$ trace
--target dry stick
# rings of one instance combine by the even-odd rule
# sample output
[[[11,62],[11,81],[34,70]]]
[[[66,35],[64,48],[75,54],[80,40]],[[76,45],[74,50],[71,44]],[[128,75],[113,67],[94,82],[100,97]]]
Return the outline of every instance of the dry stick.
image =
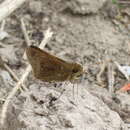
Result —
[[[11,74],[14,79],[14,80],[18,82],[19,80],[19,79],[16,75],[10,68],[7,64],[4,63],[4,68]],[[24,90],[28,90],[26,86],[23,84],[22,85],[22,86]]]
[[[0,32],[1,31],[3,31],[5,26],[5,20],[3,20],[1,24]]]
[[[107,70],[107,78],[108,82],[107,80],[108,84],[108,89],[111,95],[114,93],[114,81],[115,83],[114,74],[114,69],[112,59],[111,57],[110,59],[111,55],[110,51],[108,51],[107,53],[106,51],[106,56]]]
[[[31,42],[28,35],[26,27],[24,23],[23,17],[21,20],[21,28],[26,42],[27,46],[30,46],[31,44]],[[24,59],[26,60],[27,58],[26,57],[26,53],[24,53],[23,58]]]
[[[0,5],[0,21],[1,21],[8,16],[16,9],[20,7],[26,0],[4,0]]]
[[[26,30],[26,26],[25,26],[23,18],[19,21],[21,21],[21,28],[24,35],[24,36],[27,46],[30,46],[31,44],[31,43]]]
[[[25,80],[29,74],[31,70],[31,66],[29,65],[28,65],[25,71],[25,73],[24,73],[19,81],[9,94],[7,98],[6,99],[6,100],[3,105],[2,110],[0,123],[2,124],[0,125],[4,125],[4,122],[6,118],[7,109],[10,101],[16,93],[19,88],[21,85]],[[45,37],[42,41],[39,47],[43,49],[44,47],[50,39],[51,38],[53,33],[51,32],[50,27],[45,33]]]
[[[47,28],[49,29],[45,32],[45,37],[44,38],[39,46],[39,48],[43,49],[47,43],[51,38],[53,34],[53,32],[51,32],[51,28]]]
[[[114,71],[112,63],[108,61],[108,68],[107,66],[108,70],[108,77],[107,75],[108,79],[108,88],[110,93],[113,94],[114,92]]]

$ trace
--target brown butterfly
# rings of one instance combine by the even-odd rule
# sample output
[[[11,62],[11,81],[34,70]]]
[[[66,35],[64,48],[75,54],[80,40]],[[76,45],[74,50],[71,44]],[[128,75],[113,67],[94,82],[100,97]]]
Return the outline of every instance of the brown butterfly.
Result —
[[[65,61],[50,54],[49,53],[34,46],[31,46],[26,49],[26,52],[28,60],[32,67],[34,75],[36,78],[46,82],[50,82],[53,81],[57,82],[68,81],[73,82],[81,77],[83,73],[83,68],[80,64],[74,63],[69,63]]]

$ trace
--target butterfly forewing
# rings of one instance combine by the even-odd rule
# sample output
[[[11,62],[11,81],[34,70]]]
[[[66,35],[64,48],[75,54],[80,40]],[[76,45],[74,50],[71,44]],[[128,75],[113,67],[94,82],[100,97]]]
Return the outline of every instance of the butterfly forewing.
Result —
[[[69,78],[72,72],[72,63],[69,63],[52,55],[51,55],[48,53],[36,47],[32,46],[31,46],[29,47],[28,47],[26,51],[28,59],[33,69],[33,70],[35,77],[41,80],[49,82],[50,81],[62,81],[69,80]]]

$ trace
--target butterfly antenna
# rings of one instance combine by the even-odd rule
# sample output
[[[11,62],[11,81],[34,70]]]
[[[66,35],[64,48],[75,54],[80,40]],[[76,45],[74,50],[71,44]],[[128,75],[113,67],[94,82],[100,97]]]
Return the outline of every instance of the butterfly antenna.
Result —
[[[73,99],[75,99],[74,96],[74,83],[73,86]]]

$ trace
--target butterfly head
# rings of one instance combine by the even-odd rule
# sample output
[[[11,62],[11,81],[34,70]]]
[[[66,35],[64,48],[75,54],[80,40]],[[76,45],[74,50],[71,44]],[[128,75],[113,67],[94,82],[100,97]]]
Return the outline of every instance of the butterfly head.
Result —
[[[84,73],[83,68],[80,64],[74,63],[73,65],[71,79],[69,79],[73,82],[77,81],[82,77],[83,73]]]

